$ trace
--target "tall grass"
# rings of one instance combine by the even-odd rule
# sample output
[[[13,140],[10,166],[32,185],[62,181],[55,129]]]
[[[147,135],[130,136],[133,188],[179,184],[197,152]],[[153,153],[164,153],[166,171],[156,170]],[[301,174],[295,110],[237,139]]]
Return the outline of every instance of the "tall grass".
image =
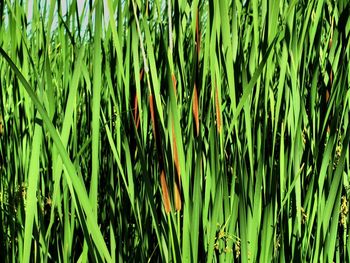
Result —
[[[170,1],[85,1],[83,8],[75,1],[51,1],[1,1],[0,47],[1,133],[0,216],[0,257],[7,262],[87,262],[122,262],[139,260],[143,262],[292,262],[346,262],[350,260],[350,248],[348,223],[349,177],[349,102],[350,1],[344,1]],[[33,16],[29,19],[27,14],[31,8]]]

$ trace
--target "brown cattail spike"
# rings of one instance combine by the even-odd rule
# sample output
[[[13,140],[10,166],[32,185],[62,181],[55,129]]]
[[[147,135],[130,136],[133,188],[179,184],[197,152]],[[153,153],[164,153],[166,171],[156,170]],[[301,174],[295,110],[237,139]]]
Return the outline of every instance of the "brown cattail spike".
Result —
[[[181,199],[180,190],[177,183],[175,183],[174,186],[174,192],[175,198],[174,196],[175,202],[175,207],[176,211],[180,211],[182,206]]]
[[[171,208],[170,204],[169,193],[167,183],[165,177],[165,175],[164,170],[162,170],[160,177],[161,182],[162,194],[164,207],[167,214],[170,212]]]
[[[199,126],[198,109],[198,96],[197,92],[196,83],[194,84],[193,99],[193,113],[195,121],[196,127],[197,137],[199,134]]]
[[[138,99],[137,94],[135,94],[134,103],[134,120],[136,124],[136,129],[138,129],[140,120],[140,117],[138,111]]]
[[[176,87],[177,83],[175,75],[172,73],[172,77],[171,75],[172,79],[174,92],[176,98],[177,100],[177,91]]]
[[[140,81],[142,81],[144,74],[144,69],[141,69],[140,74],[139,78],[140,76]]]

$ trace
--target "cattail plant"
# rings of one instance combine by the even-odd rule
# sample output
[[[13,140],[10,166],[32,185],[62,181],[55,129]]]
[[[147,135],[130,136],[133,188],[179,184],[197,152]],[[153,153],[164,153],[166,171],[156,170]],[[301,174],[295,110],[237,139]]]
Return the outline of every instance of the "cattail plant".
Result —
[[[350,262],[349,221],[349,85],[349,16],[350,4],[348,0],[330,1],[227,1],[157,1],[117,0],[95,1],[12,1],[0,1],[0,113],[0,257],[3,262],[119,262],[139,260],[143,262]]]

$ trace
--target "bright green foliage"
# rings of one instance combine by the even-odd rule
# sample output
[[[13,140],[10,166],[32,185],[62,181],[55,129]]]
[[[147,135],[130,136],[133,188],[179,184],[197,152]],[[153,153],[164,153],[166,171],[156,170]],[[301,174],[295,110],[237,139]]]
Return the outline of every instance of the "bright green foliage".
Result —
[[[108,0],[85,1],[83,6],[77,1],[0,1],[0,172],[0,259],[6,262],[181,262],[350,262],[348,204],[350,193],[349,183],[350,99],[350,1],[296,1],[270,0],[236,1]]]

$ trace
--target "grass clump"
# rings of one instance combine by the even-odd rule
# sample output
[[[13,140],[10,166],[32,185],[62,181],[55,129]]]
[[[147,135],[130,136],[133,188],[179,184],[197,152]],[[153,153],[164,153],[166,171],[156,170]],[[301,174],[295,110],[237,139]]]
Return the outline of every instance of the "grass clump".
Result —
[[[0,24],[0,136],[0,255],[5,261],[112,262],[121,261],[204,262],[264,262],[317,261],[348,262],[350,253],[348,222],[349,178],[349,30],[349,1],[188,1],[86,1],[82,6],[79,0],[66,1],[6,1],[0,5],[2,20]]]

